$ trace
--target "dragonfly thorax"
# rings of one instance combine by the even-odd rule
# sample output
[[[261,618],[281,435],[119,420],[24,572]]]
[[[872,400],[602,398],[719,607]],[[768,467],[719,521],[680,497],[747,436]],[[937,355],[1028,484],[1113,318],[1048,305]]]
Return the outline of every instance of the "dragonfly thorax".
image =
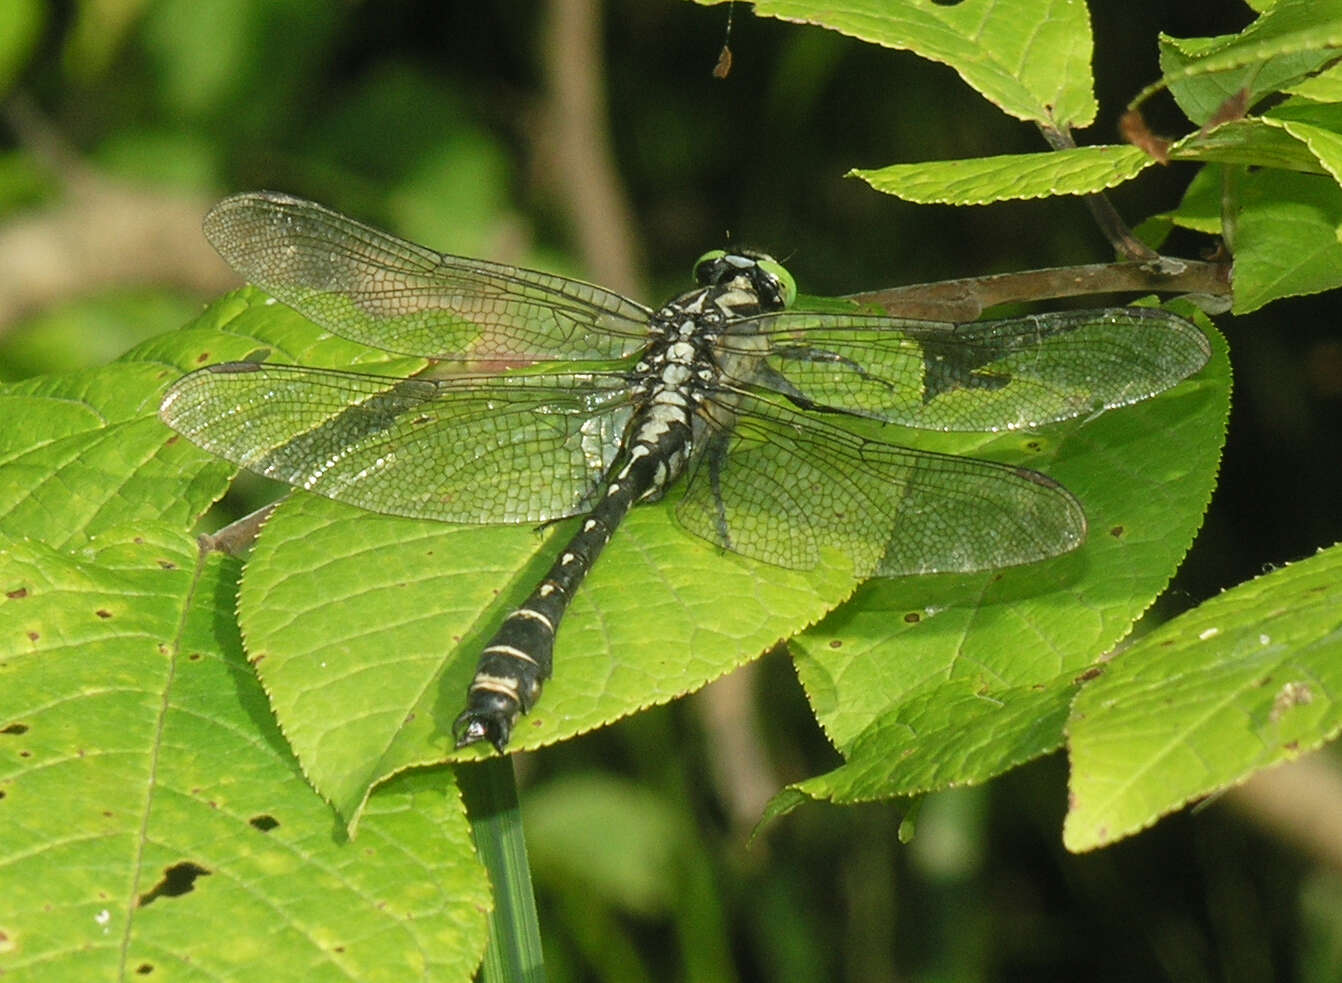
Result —
[[[726,413],[731,400],[720,383],[728,367],[715,347],[726,328],[735,323],[780,308],[788,286],[754,257],[708,254],[695,269],[703,285],[670,301],[650,318],[649,343],[635,368],[638,378],[635,384],[643,397],[642,408],[631,423],[629,454],[615,480],[625,480],[635,462],[645,458],[654,468],[649,485],[637,496],[642,500],[656,500],[682,474],[706,428],[695,414],[710,395],[720,406],[718,413]],[[737,371],[739,355],[728,360]]]

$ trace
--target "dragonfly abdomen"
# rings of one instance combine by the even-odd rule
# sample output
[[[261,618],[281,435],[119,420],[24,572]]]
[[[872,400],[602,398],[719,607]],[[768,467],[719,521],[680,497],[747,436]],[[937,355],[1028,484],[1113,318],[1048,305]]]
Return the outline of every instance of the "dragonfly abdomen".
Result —
[[[552,671],[555,634],[572,597],[629,510],[637,501],[658,497],[679,474],[689,453],[691,399],[669,387],[656,388],[638,419],[628,451],[613,467],[602,497],[527,600],[509,615],[484,649],[468,691],[467,706],[453,726],[458,748],[486,739],[502,752],[520,715],[530,711]]]

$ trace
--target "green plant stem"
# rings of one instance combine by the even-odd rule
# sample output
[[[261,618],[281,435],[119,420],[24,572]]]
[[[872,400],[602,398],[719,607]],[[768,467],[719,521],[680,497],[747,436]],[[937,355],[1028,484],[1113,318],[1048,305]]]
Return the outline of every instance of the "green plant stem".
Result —
[[[488,872],[495,900],[489,923],[489,941],[479,978],[486,983],[543,982],[545,978],[538,922],[512,762],[507,755],[457,767],[457,775],[472,828],[476,849]]]

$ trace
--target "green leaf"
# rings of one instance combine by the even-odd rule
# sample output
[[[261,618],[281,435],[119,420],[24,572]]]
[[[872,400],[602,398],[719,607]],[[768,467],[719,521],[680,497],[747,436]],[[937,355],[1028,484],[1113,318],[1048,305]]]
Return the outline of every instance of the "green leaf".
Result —
[[[1011,116],[1060,128],[1090,125],[1096,112],[1091,71],[1092,38],[1086,5],[1072,0],[964,0],[950,5],[909,0],[846,0],[840,3],[825,3],[814,0],[756,0],[755,13],[797,23],[816,25],[886,47],[910,51],[953,68],[968,84]]]
[[[1342,0],[1280,0],[1238,35],[1178,39],[1161,35],[1162,83],[1148,88],[1134,100],[1136,104],[1165,83],[1186,115],[1201,126],[1214,116],[1218,109],[1242,89],[1248,90],[1248,104],[1302,80],[1342,56]]]
[[[840,769],[796,785],[793,790],[815,798],[856,801],[978,782],[1059,746],[1078,675],[1122,637],[1166,584],[1192,540],[1212,491],[1228,409],[1228,364],[1219,336],[1212,364],[1197,377],[1156,399],[1106,414],[1077,428],[1049,428],[1048,435],[995,438],[978,452],[1020,461],[1056,477],[1082,501],[1090,523],[1090,536],[1080,551],[1047,562],[980,575],[911,578],[869,583],[847,606],[793,643],[798,673],[824,729],[848,760]]]
[[[1342,568],[1342,547],[1335,546],[1307,560],[1290,565],[1232,589],[1156,629],[1127,650],[1078,696],[1069,728],[1071,807],[1063,828],[1068,849],[1083,850],[1101,846],[1150,825],[1155,819],[1191,800],[1233,786],[1257,770],[1300,756],[1342,732]]]
[[[263,346],[286,358],[311,364],[363,365],[408,373],[423,361],[396,357],[326,335],[293,312],[274,304],[258,291],[247,289],[225,296],[205,310],[192,326],[136,346],[118,362],[93,371],[41,377],[0,387],[0,411],[7,425],[0,429],[0,462],[9,478],[0,484],[0,532],[12,539],[30,537],[54,546],[76,546],[109,527],[138,520],[163,520],[188,529],[206,508],[222,495],[234,470],[229,465],[191,446],[156,419],[162,390],[185,370],[210,362],[243,358]]]
[[[216,553],[202,559],[190,537],[160,524],[143,521],[96,536],[75,554],[28,540],[0,550],[0,787],[6,823],[0,862],[1,975],[16,979],[115,979],[182,974],[219,979],[465,979],[481,958],[489,899],[450,774],[422,774],[387,783],[369,803],[357,844],[334,832],[330,810],[301,778],[243,653],[231,613],[239,564]],[[202,926],[226,926],[225,941]]]
[[[123,361],[148,361],[170,365],[184,373],[210,363],[245,359],[262,349],[268,353],[268,361],[404,375],[423,369],[428,360],[392,354],[332,335],[252,286],[226,294],[208,306],[192,324],[138,345],[123,356]],[[165,383],[175,381],[177,374],[166,376]],[[155,412],[161,391],[154,394]]]
[[[1287,122],[1282,124],[1286,131],[1306,145],[1335,183],[1342,183],[1342,135],[1336,131],[1313,126],[1303,123]]]
[[[1234,243],[1234,313],[1245,314],[1281,297],[1315,293],[1336,288],[1342,281],[1342,246],[1337,237],[1342,221],[1342,190],[1332,178],[1277,171],[1257,171],[1244,175],[1240,183],[1240,207]]]
[[[1171,160],[1217,163],[1232,163],[1293,170],[1309,173],[1322,173],[1324,169],[1317,156],[1306,143],[1278,122],[1267,119],[1244,119],[1226,123],[1205,132],[1198,131],[1172,145],[1168,152]]]
[[[1135,146],[1095,146],[1032,154],[1006,155],[960,160],[891,165],[880,169],[849,171],[850,175],[860,177],[876,189],[917,203],[984,204],[996,201],[1038,198],[1061,194],[1089,194],[1122,184],[1156,162]]]
[[[0,463],[8,478],[0,484],[0,533],[11,539],[30,537],[55,546],[76,546],[112,526],[130,521],[165,519],[186,528],[205,506],[222,492],[230,472],[176,438],[156,420],[157,393],[175,374],[163,366],[143,363],[117,363],[90,372],[41,378],[0,388],[0,414],[8,422],[0,439]]]
[[[569,528],[557,529],[539,557],[540,540],[530,528],[449,526],[375,516],[321,500],[295,500],[273,517],[248,567],[239,603],[247,638],[282,726],[314,783],[352,824],[372,784],[411,765],[442,761],[485,633],[527,592]],[[33,381],[6,390],[16,407],[14,475],[2,520],[7,533],[59,543],[97,533],[101,518],[167,515],[184,530],[223,490],[231,469],[172,434],[154,416],[162,389],[184,369],[268,349],[272,358],[322,367],[355,365],[402,375],[424,364],[336,339],[251,288],[220,299],[189,328],[137,346],[123,362],[82,379]],[[643,508],[623,528],[567,617],[557,653],[563,672],[513,743],[531,747],[597,726],[653,702],[668,700],[719,676],[816,620],[852,591],[851,575],[843,562],[803,574],[727,557],[678,530],[664,508]],[[648,644],[648,624],[658,624],[655,644]],[[741,599],[724,613],[723,594]]]
[[[1342,184],[1342,105],[1316,103],[1300,99],[1291,99],[1258,118],[1231,121],[1204,132],[1197,132],[1171,146],[1169,154],[1173,160],[1197,160],[1278,168],[1316,174],[1326,173]]]
[[[190,329],[144,343],[119,362],[91,372],[36,379],[0,388],[0,529],[11,546],[1,557],[0,740],[24,741],[1,780],[6,807],[22,804],[26,841],[3,857],[5,894],[25,915],[0,907],[0,924],[15,947],[0,956],[0,973],[35,960],[62,978],[101,978],[138,968],[186,958],[222,979],[248,977],[310,979],[312,971],[371,979],[391,963],[398,978],[466,974],[478,963],[488,902],[461,808],[445,778],[421,775],[391,783],[368,803],[359,850],[331,835],[330,809],[304,783],[240,648],[233,615],[237,569],[215,557],[203,566],[186,530],[226,486],[233,469],[176,437],[155,416],[162,389],[186,368],[267,348],[302,360],[379,365],[406,371],[419,364],[334,339],[252,289],[221,298]],[[91,944],[81,951],[68,945],[72,908],[86,905]],[[230,946],[220,947],[194,927],[215,921],[230,925]],[[192,890],[175,896],[177,878],[144,902],[170,867]],[[277,959],[276,940],[296,962]]]
[[[1324,103],[1342,102],[1342,65],[1334,65],[1319,73],[1296,83],[1281,86],[1283,91],[1302,98]]]
[[[1279,124],[1283,130],[1301,142],[1316,159],[1323,170],[1333,178],[1334,182],[1342,185],[1342,128],[1337,124],[1342,124],[1342,106],[1332,108],[1339,110],[1329,126],[1321,126],[1302,120],[1282,120]]]

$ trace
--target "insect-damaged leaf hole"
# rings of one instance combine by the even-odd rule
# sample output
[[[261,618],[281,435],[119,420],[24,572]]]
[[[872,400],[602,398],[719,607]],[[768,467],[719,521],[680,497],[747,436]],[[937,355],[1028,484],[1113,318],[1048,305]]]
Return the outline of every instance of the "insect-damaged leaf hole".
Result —
[[[163,877],[151,890],[141,895],[137,902],[137,907],[144,907],[160,897],[175,897],[183,895],[193,890],[195,881],[198,877],[210,875],[212,872],[192,862],[183,861],[165,869]]]

